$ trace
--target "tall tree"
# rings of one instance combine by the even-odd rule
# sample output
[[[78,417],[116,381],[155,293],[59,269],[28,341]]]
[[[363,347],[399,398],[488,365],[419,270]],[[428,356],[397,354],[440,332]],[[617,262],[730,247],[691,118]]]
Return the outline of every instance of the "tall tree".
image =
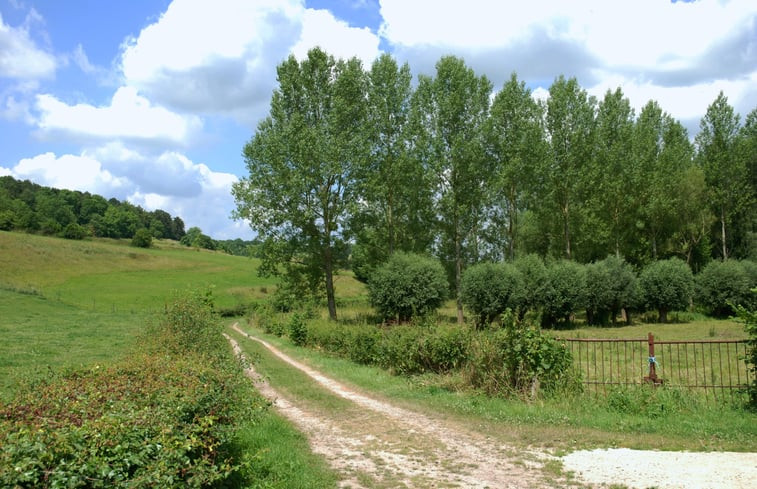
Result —
[[[729,234],[735,218],[748,206],[751,199],[747,170],[744,159],[737,150],[737,141],[740,127],[739,116],[729,104],[725,95],[721,92],[708,108],[700,123],[700,130],[695,139],[697,147],[697,160],[703,170],[710,194],[710,201],[719,222],[720,252],[723,259],[728,259],[733,238]]]
[[[264,273],[284,273],[290,279],[305,278],[312,289],[320,286],[325,288],[330,318],[336,319],[337,315],[334,289],[334,275],[343,241],[342,236],[352,198],[354,173],[365,152],[362,127],[366,111],[365,97],[366,87],[365,73],[357,58],[335,61],[333,57],[318,48],[309,51],[306,59],[300,62],[292,55],[277,68],[279,86],[272,95],[270,115],[259,124],[256,132],[243,151],[249,175],[235,184],[232,191],[236,201],[235,217],[247,219],[264,244],[261,249]]]
[[[460,58],[449,56],[441,58],[436,65],[436,77],[420,76],[414,99],[414,121],[420,129],[418,140],[422,161],[429,163],[434,176],[434,194],[437,199],[435,208],[440,221],[442,254],[452,266],[452,272],[457,300],[457,315],[459,324],[463,322],[463,314],[460,290],[462,274],[466,259],[478,254],[477,242],[485,208],[486,185],[490,181],[491,163],[484,151],[483,127],[488,113],[491,84],[485,76],[478,77]]]
[[[359,171],[357,184],[360,198],[356,199],[351,226],[356,239],[352,250],[353,269],[358,277],[366,279],[372,270],[396,251],[423,253],[427,251],[432,239],[430,224],[433,220],[430,189],[424,165],[410,155],[412,140],[409,121],[412,76],[408,65],[398,66],[396,60],[388,54],[383,54],[373,64],[368,74],[367,107],[367,118],[363,127],[370,154]]]
[[[592,168],[587,170],[588,181],[593,184],[587,187],[591,189],[588,198],[594,225],[590,232],[595,249],[593,258],[601,258],[611,251],[618,258],[628,253],[625,249],[630,234],[634,232],[635,214],[636,207],[635,202],[633,146],[634,114],[629,101],[618,87],[614,92],[609,89],[599,104],[597,112],[595,146]]]
[[[536,102],[523,81],[519,81],[514,72],[494,98],[486,127],[487,150],[495,165],[494,175],[491,184],[491,207],[488,218],[492,222],[490,241],[501,241],[504,249],[500,250],[501,256],[514,261],[518,232],[518,216],[525,208],[530,183],[534,181],[533,170],[546,156],[547,149],[543,123],[543,106]]]
[[[595,112],[595,100],[582,89],[575,78],[566,79],[561,75],[549,88],[550,97],[547,103],[546,125],[550,144],[550,154],[542,171],[541,177],[545,186],[544,207],[541,211],[549,213],[554,209],[559,217],[559,225],[565,258],[572,259],[574,234],[578,234],[582,202],[585,197],[582,193],[586,190],[582,181],[592,156]]]

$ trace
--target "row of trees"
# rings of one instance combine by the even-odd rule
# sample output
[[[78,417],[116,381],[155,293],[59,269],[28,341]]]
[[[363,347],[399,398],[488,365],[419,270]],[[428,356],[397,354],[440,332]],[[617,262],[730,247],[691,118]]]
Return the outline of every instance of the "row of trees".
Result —
[[[357,276],[365,279],[396,250],[432,254],[443,260],[458,301],[458,317],[462,321],[461,280],[465,267],[483,260],[499,261],[530,253],[582,262],[601,260],[611,253],[639,267],[661,258],[679,256],[696,270],[713,258],[746,257],[755,255],[755,198],[757,187],[757,108],[742,123],[721,93],[708,109],[693,145],[683,125],[650,100],[637,116],[621,90],[608,91],[600,101],[589,95],[574,78],[558,77],[550,88],[547,102],[538,101],[515,73],[495,94],[487,77],[477,75],[460,57],[441,57],[434,76],[419,75],[414,87],[408,65],[399,66],[390,55],[383,55],[366,71],[357,59],[339,60],[316,48],[302,62],[290,57],[278,67],[279,88],[273,94],[269,116],[261,122],[243,152],[250,175],[233,186],[237,217],[248,219],[262,242],[263,273],[280,273],[306,290],[325,288],[330,316],[336,318],[333,271],[350,263]]]
[[[159,209],[151,212],[129,203],[115,199],[107,200],[101,196],[75,190],[56,189],[39,185],[28,180],[17,180],[9,176],[2,176],[0,180],[0,229],[7,231],[16,230],[58,236],[73,239],[81,239],[87,236],[95,236],[109,238],[133,238],[138,229],[147,229],[153,238],[181,239],[184,235],[184,221],[179,217],[173,217],[167,212]]]

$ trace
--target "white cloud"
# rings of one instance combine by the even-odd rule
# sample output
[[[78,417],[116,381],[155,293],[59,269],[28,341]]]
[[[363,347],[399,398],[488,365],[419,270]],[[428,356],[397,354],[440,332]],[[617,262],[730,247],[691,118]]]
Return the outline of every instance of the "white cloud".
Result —
[[[299,59],[305,59],[308,51],[314,47],[319,46],[334,57],[347,59],[355,56],[362,60],[364,66],[369,67],[373,61],[379,54],[379,37],[366,28],[360,28],[350,27],[347,23],[337,19],[328,11],[322,10],[307,9],[304,14],[302,35],[297,43],[292,49],[292,53]]]
[[[182,111],[230,115],[248,123],[256,122],[267,113],[271,95],[276,86],[276,68],[291,52],[302,58],[311,47],[319,46],[338,57],[359,56],[367,65],[378,55],[379,38],[368,29],[354,28],[339,20],[326,10],[305,9],[302,0],[227,0],[216,2],[193,0],[174,0],[158,20],[141,31],[138,36],[125,43],[121,59],[121,66],[126,84],[138,88],[140,92],[161,104]]]
[[[228,173],[212,171],[207,165],[193,162],[182,153],[166,152],[157,155],[143,154],[128,148],[119,143],[111,143],[105,146],[84,151],[78,155],[67,154],[58,156],[50,152],[23,159],[11,168],[0,168],[0,175],[9,175],[19,179],[29,179],[42,185],[96,193],[108,198],[125,199],[148,210],[163,209],[175,216],[181,217],[187,227],[198,226],[206,233],[217,239],[235,238],[239,237],[250,238],[252,234],[249,228],[231,220],[230,215],[235,206],[231,191],[232,184],[237,181],[237,177]]]
[[[57,157],[52,151],[29,158],[22,159],[10,170],[13,177],[20,179],[29,179],[42,185],[81,191],[104,192],[113,193],[126,185],[126,179],[116,177],[102,167],[101,162],[83,155],[64,155]]]
[[[124,47],[121,64],[126,83],[136,87],[155,100],[170,107],[206,113],[236,113],[246,119],[251,108],[259,110],[266,108],[275,83],[275,67],[288,53],[292,45],[299,39],[304,8],[300,0],[229,0],[214,2],[199,0],[174,0],[158,21],[143,29],[137,37],[128,41]],[[255,120],[262,114],[258,113],[251,119]]]
[[[0,77],[23,79],[31,79],[48,78],[54,75],[56,67],[55,57],[49,53],[39,48],[30,36],[28,24],[30,20],[34,20],[39,16],[32,10],[25,25],[14,27],[5,24],[0,13]]]
[[[741,113],[752,109],[757,97],[757,3],[752,0],[702,0],[692,3],[645,0],[621,4],[602,0],[535,0],[516,7],[512,3],[489,0],[419,0],[411,2],[400,0],[381,0],[382,25],[379,31],[400,61],[408,61],[416,73],[433,74],[435,62],[444,54],[461,55],[478,74],[487,74],[497,89],[513,71],[535,88],[535,96],[543,97],[548,87],[557,76],[575,77],[590,93],[601,97],[608,88],[621,87],[637,109],[653,98],[674,117],[691,121],[700,118],[721,89]]]
[[[120,87],[113,96],[109,106],[97,107],[87,104],[69,105],[48,94],[37,95],[35,107],[40,114],[37,123],[38,127],[45,132],[60,132],[84,139],[106,139],[121,138],[148,141],[155,140],[181,144],[186,143],[202,125],[201,120],[195,116],[183,116],[172,112],[162,107],[153,105],[144,97],[140,96],[134,87]]]

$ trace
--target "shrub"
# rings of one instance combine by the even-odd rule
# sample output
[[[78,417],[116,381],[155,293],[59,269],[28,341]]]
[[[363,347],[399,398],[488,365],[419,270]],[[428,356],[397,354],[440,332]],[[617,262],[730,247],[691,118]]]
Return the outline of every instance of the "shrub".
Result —
[[[586,297],[587,323],[595,325],[605,325],[611,320],[615,324],[616,317],[622,308],[627,308],[633,305],[636,283],[636,277],[630,265],[620,258],[610,256],[603,260],[586,266]]]
[[[739,320],[743,322],[748,335],[746,355],[744,359],[751,374],[752,383],[748,386],[749,400],[749,406],[753,409],[757,409],[757,307],[752,307],[749,309],[743,306],[736,306],[736,312]],[[757,288],[752,289],[753,296],[757,296]]]
[[[288,326],[289,337],[293,344],[297,346],[304,346],[307,344],[308,334],[308,330],[305,322],[297,312],[291,316]]]
[[[463,303],[476,317],[475,322],[478,327],[485,326],[496,320],[507,309],[516,310],[521,303],[522,291],[522,280],[519,272],[513,265],[504,263],[495,264],[491,263],[480,263],[467,269],[463,275],[461,285],[461,299]]]
[[[436,310],[442,305],[448,294],[448,285],[444,269],[438,261],[420,255],[405,253],[394,253],[387,262],[376,270],[370,280],[368,286],[371,304],[384,319],[395,319],[399,321],[408,321],[414,316],[427,314]]]
[[[695,302],[700,306],[704,308],[707,313],[716,317],[727,317],[735,313],[734,306],[740,305],[750,308],[754,299],[751,289],[752,285],[745,266],[740,262],[733,260],[713,261],[706,265],[696,277]]]
[[[530,254],[515,259],[514,265],[520,273],[522,283],[521,304],[519,310],[519,318],[523,319],[528,311],[533,311],[538,309],[542,305],[545,286],[548,281],[548,276],[547,269],[542,260],[538,255]]]
[[[572,367],[572,357],[566,347],[534,326],[519,324],[509,320],[504,329],[479,333],[473,342],[470,361],[466,370],[466,377],[473,387],[481,389],[489,395],[515,395],[533,398],[541,393],[552,394],[563,392],[580,390],[581,385]]]
[[[252,420],[265,409],[265,402],[254,390],[217,329],[210,296],[203,292],[176,293],[157,323],[140,339],[139,350],[126,360],[106,368],[95,367],[51,378],[18,393],[12,402],[0,405],[0,487],[95,487],[138,488],[228,487],[230,481],[241,482],[256,454],[240,455],[235,444],[237,426]]]
[[[672,310],[684,310],[688,308],[692,297],[694,282],[693,274],[687,264],[678,258],[673,258],[654,262],[646,266],[640,275],[639,282],[646,306],[658,311],[658,320],[663,323],[667,321],[667,313]]]
[[[145,248],[149,248],[152,244],[153,237],[151,232],[145,228],[139,228],[135,233],[131,241],[131,246]]]
[[[574,262],[562,260],[553,264],[547,269],[547,280],[542,297],[542,324],[546,326],[565,326],[569,324],[574,312],[585,307],[586,301],[586,271],[584,266]]]
[[[80,225],[76,223],[69,223],[65,228],[63,232],[63,237],[67,239],[77,240],[81,240],[85,238],[87,234],[86,229]]]

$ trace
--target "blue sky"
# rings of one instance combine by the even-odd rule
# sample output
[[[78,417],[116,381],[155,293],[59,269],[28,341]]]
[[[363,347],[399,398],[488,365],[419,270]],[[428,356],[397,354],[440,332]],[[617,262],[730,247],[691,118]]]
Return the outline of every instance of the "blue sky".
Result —
[[[46,185],[88,191],[133,202],[150,210],[160,207],[218,239],[253,237],[246,224],[229,219],[234,203],[229,191],[233,182],[247,174],[240,152],[268,110],[271,92],[275,89],[275,68],[289,53],[302,58],[309,48],[319,45],[338,57],[358,56],[367,67],[381,52],[390,52],[401,62],[408,62],[414,74],[433,74],[435,62],[446,53],[461,56],[480,74],[486,74],[498,89],[513,70],[526,81],[536,98],[545,98],[550,84],[558,75],[575,76],[586,90],[600,98],[606,90],[620,87],[638,111],[651,98],[684,124],[693,136],[708,105],[722,90],[742,117],[757,106],[757,3],[752,0],[677,2],[658,0],[611,2],[604,0],[533,0],[528,2],[419,0],[138,0],[120,1],[0,0],[0,173]]]

